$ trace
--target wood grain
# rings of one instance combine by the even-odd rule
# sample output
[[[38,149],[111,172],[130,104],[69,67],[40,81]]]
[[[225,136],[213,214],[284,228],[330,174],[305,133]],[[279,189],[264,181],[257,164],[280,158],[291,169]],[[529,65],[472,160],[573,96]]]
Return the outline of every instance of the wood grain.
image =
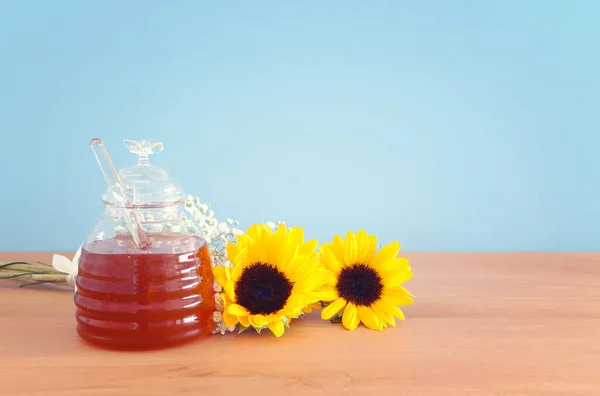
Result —
[[[215,336],[174,349],[150,352],[116,352],[97,349],[82,342],[75,333],[73,298],[69,291],[48,287],[18,289],[14,281],[0,281],[0,395],[87,395],[151,396],[156,395],[282,395],[287,394],[326,395],[487,396],[555,395],[559,396],[600,395],[600,253],[549,254],[408,253],[416,276],[405,286],[416,295],[416,304],[405,309],[407,320],[396,327],[377,333],[361,327],[352,333],[313,316],[293,323],[291,329],[280,340],[267,333],[261,336],[250,333],[239,335]],[[51,254],[0,253],[0,260],[48,260]]]

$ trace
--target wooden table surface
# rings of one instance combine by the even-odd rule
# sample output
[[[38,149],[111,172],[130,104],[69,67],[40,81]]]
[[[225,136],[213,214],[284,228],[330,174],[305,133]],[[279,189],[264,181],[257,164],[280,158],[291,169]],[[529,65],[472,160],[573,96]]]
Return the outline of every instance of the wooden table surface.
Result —
[[[261,336],[249,332],[238,335],[214,336],[174,349],[151,352],[115,352],[94,348],[80,341],[75,331],[74,308],[71,292],[50,287],[19,289],[15,281],[0,281],[0,395],[87,395],[149,396],[158,395],[261,395],[316,394],[443,396],[555,395],[559,396],[600,395],[600,253],[551,254],[407,253],[416,276],[405,286],[416,295],[416,304],[405,309],[407,320],[397,327],[376,332],[360,327],[354,333],[313,316],[292,323],[291,329],[280,340],[267,333]],[[0,253],[0,260],[49,260],[52,254]]]

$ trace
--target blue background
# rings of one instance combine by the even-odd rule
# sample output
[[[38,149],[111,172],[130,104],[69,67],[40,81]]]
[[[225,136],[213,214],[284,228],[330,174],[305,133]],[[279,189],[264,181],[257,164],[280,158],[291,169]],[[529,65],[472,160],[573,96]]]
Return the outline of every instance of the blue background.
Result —
[[[88,144],[93,136],[104,139],[118,167],[130,166],[134,158],[123,145],[123,139],[161,139],[166,149],[152,161],[168,169],[190,193],[212,204],[218,218],[233,217],[246,227],[254,222],[283,220],[306,228],[307,236],[325,241],[336,234],[364,227],[385,242],[398,239],[407,251],[599,251],[600,241],[600,35],[599,1],[269,1],[0,1],[0,131],[2,139],[0,204],[2,223],[1,251],[74,251],[102,214],[103,180]]]

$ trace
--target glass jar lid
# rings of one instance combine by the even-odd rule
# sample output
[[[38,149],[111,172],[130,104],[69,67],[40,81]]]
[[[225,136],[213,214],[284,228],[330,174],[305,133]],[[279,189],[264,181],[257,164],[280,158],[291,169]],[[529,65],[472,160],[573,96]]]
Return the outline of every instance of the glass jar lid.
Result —
[[[163,168],[150,164],[149,155],[161,153],[164,144],[147,139],[143,139],[139,141],[125,140],[124,142],[130,152],[138,156],[136,163],[132,166],[119,170],[119,178],[133,207],[159,207],[166,206],[185,200],[185,195],[179,183],[166,172]],[[104,198],[105,203],[111,204],[115,204],[109,191]]]

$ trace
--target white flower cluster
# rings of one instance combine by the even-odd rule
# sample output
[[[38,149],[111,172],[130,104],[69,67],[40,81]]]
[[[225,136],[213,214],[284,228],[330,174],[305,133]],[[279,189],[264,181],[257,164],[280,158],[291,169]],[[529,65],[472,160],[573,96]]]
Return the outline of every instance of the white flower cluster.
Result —
[[[283,224],[285,225],[286,223],[282,221],[278,221],[277,223],[274,223],[270,221],[265,223],[263,223],[272,229],[274,232],[279,226],[279,225]]]
[[[208,203],[201,203],[199,199],[188,196],[185,203],[185,208],[194,218],[199,224],[202,230],[203,235],[207,242],[213,265],[216,266],[232,266],[227,258],[226,247],[229,242],[234,242],[237,236],[243,234],[243,231],[234,227],[239,225],[239,222],[227,218],[225,222],[219,222],[214,216],[214,212]]]
[[[223,290],[216,280],[214,282],[214,298],[216,310],[213,314],[213,322],[215,323],[215,327],[212,332],[212,334],[219,334],[223,335],[228,332],[233,332],[237,328],[234,326],[228,326],[224,323],[222,314],[224,310],[224,302],[221,293]]]
[[[201,228],[204,237],[208,245],[209,253],[211,257],[212,266],[232,266],[227,257],[226,249],[227,245],[230,241],[235,241],[237,236],[244,232],[232,226],[238,226],[240,222],[228,219],[224,222],[219,222],[214,216],[214,212],[210,207],[210,203],[203,203],[197,198],[188,195],[185,202],[185,208],[194,218]],[[213,286],[214,292],[214,299],[216,310],[213,314],[213,321],[215,325],[212,334],[224,334],[235,330],[235,326],[228,326],[223,322],[222,313],[224,309],[223,302],[221,295],[222,289],[215,279]]]

